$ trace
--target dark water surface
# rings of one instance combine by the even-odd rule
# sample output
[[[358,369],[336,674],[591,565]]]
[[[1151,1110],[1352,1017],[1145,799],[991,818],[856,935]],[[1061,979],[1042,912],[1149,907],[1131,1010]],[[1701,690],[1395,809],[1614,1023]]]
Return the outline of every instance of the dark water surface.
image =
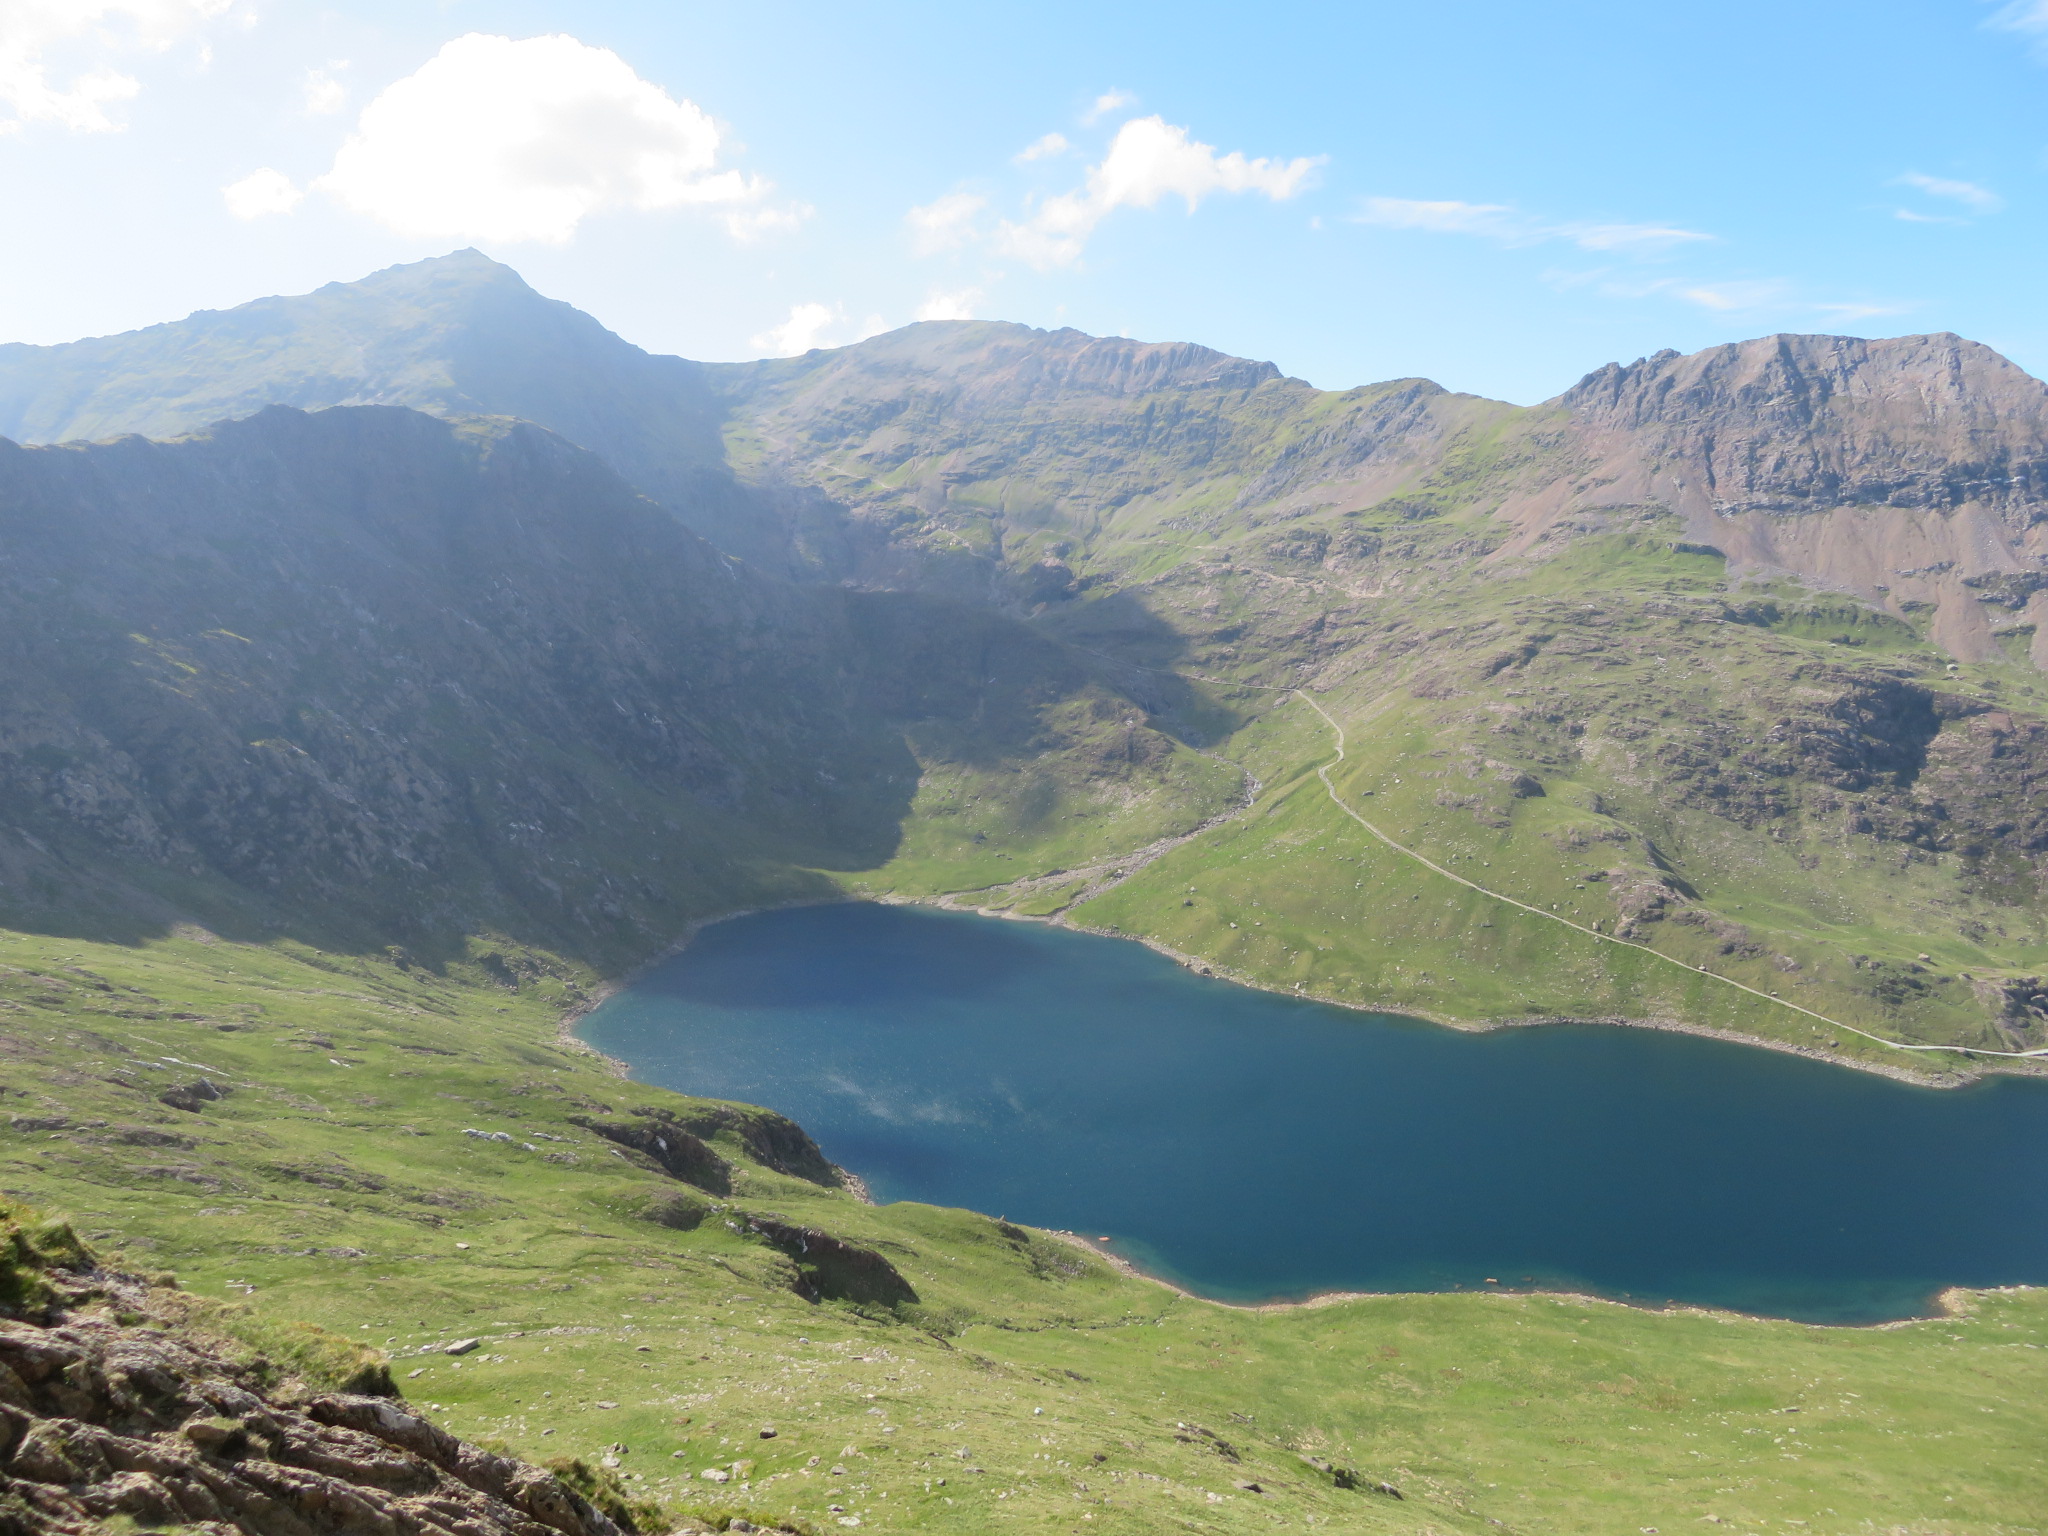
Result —
[[[1199,1293],[1234,1300],[1298,1297],[1329,1289],[1393,1291],[1536,1285],[1590,1290],[1653,1304],[1675,1299],[1818,1321],[1865,1322],[1918,1314],[1941,1286],[2048,1282],[2048,1082],[2000,1080],[1946,1092],[1712,1039],[1614,1027],[1544,1027],[1470,1036],[1400,1017],[1353,1012],[1197,977],[1139,945],[1031,924],[872,904],[761,913],[708,927],[688,950],[592,1013],[581,1034],[651,1084],[767,1105],[802,1122],[834,1160],[862,1174],[880,1201],[929,1201],[1112,1238],[1116,1252]]]

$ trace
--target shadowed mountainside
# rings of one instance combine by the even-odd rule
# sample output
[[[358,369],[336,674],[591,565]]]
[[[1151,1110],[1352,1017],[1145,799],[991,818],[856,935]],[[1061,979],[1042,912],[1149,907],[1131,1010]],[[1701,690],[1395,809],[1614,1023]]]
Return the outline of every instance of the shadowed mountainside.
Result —
[[[386,406],[303,412],[275,406],[202,436],[165,444],[132,437],[95,447],[0,448],[0,517],[9,599],[0,618],[0,803],[7,808],[3,882],[16,921],[160,925],[184,902],[259,933],[325,913],[368,942],[435,943],[490,927],[615,963],[653,950],[694,917],[739,902],[834,890],[808,869],[870,868],[892,856],[920,771],[904,733],[961,714],[977,721],[984,757],[1034,761],[1082,741],[1100,689],[1052,644],[997,616],[917,597],[787,587],[721,555],[629,488],[597,458],[536,427],[504,421],[453,423]],[[1054,705],[1089,718],[1049,727],[1036,712]]]

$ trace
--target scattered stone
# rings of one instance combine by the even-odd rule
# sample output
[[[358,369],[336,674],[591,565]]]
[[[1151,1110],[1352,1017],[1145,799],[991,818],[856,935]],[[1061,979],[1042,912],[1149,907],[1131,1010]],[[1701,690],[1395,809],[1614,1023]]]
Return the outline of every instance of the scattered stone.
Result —
[[[473,1337],[451,1342],[443,1347],[442,1354],[449,1356],[461,1356],[477,1350],[480,1346],[480,1339]]]
[[[202,1104],[221,1101],[229,1090],[203,1077],[188,1084],[170,1087],[158,1096],[158,1101],[170,1107],[189,1113],[199,1113]]]
[[[765,1440],[777,1438],[778,1432],[774,1427],[764,1427],[759,1430],[759,1438]]]
[[[701,1479],[718,1484],[723,1484],[731,1481],[731,1473],[723,1468],[714,1467],[702,1470],[699,1475]]]

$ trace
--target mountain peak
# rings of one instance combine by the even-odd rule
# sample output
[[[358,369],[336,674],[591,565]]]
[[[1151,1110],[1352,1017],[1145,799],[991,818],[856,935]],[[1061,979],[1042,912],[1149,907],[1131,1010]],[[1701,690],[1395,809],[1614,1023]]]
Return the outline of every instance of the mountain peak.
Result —
[[[1931,427],[1949,418],[1989,421],[2016,408],[2038,416],[2048,404],[2048,388],[1990,347],[1946,332],[1874,340],[1827,334],[1779,333],[1682,354],[1667,349],[1630,364],[1611,363],[1587,375],[1558,399],[1580,419],[1623,430],[1693,419],[1722,410],[1808,413],[1854,407],[1880,410],[1899,421],[1916,416]]]
[[[540,297],[517,270],[471,247],[407,263],[395,264],[355,280],[331,282],[314,291],[319,295],[352,294],[384,294],[464,287],[496,286]],[[265,304],[288,303],[289,299],[258,300]]]

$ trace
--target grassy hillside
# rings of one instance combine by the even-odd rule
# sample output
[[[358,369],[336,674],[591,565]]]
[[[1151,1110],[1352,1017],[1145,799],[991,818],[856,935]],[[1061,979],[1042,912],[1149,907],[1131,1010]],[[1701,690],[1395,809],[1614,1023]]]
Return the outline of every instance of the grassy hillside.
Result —
[[[1961,1296],[1953,1316],[1882,1329],[1834,1330],[1689,1312],[1656,1315],[1585,1299],[1496,1295],[1373,1298],[1261,1313],[1177,1298],[1055,1238],[959,1211],[864,1205],[828,1181],[784,1123],[629,1084],[556,1035],[558,1019],[594,982],[589,972],[535,951],[485,943],[439,972],[277,944],[240,946],[191,929],[133,948],[6,935],[0,1001],[9,1015],[0,1183],[117,1246],[129,1268],[175,1271],[198,1295],[245,1303],[253,1323],[311,1321],[389,1352],[399,1387],[455,1431],[542,1461],[574,1455],[681,1515],[784,1520],[799,1529],[1205,1531],[1316,1527],[1347,1531],[1625,1533],[1716,1520],[1730,1528],[1992,1533],[2031,1529],[2047,1496],[2032,1429],[2048,1303],[2033,1291]],[[716,1159],[688,1162],[694,1186],[590,1126],[644,1128],[647,1108],[699,1127]],[[800,1270],[782,1233],[811,1233]],[[1352,1489],[1304,1457],[1357,1474]]]
[[[1247,808],[1161,846],[1134,826],[1089,857],[1060,858],[1007,841],[992,813],[926,780],[905,847],[928,847],[970,811],[992,818],[974,857],[898,859],[846,882],[864,893],[955,893],[964,903],[1062,919],[1146,938],[1256,983],[1463,1023],[1557,1018],[1640,1019],[1736,1032],[1854,1061],[1934,1074],[2023,1062],[1893,1050],[1861,1036],[2009,1054],[2048,1045],[2041,978],[2048,962],[2035,843],[2048,720],[2039,675],[2023,665],[1957,667],[1908,625],[1837,595],[1729,579],[1720,556],[1688,547],[1654,514],[1583,532],[1550,555],[1448,576],[1430,569],[1431,544],[1411,534],[1398,610],[1358,591],[1396,578],[1390,563],[1340,581],[1295,579],[1227,553],[1040,622],[1087,651],[1132,656],[1130,694],[1187,689],[1167,710],[1259,790]],[[1435,551],[1468,537],[1471,520],[1434,531]]]

